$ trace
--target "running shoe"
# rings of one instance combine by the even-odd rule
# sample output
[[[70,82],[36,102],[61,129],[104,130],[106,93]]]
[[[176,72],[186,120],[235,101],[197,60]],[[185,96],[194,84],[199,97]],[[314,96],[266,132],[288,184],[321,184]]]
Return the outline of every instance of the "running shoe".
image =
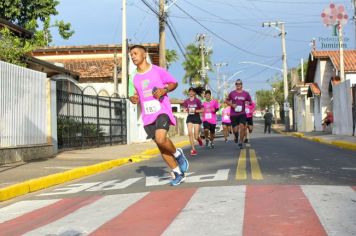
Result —
[[[176,158],[181,171],[184,173],[189,169],[189,163],[183,152],[184,151],[180,148],[177,148],[177,149],[180,153],[180,155]]]
[[[203,143],[201,138],[199,137],[197,141],[198,141],[199,145],[199,146],[203,146]]]
[[[176,186],[180,184],[185,180],[185,176],[184,173],[180,174],[176,173],[177,172],[174,172],[175,178],[170,182],[171,186]]]
[[[208,148],[209,146],[209,141],[210,140],[206,139],[205,147]]]
[[[197,155],[197,151],[195,150],[191,150],[190,155]]]
[[[240,143],[238,145],[240,149],[243,149],[243,145],[244,144]]]
[[[210,142],[210,148],[214,149],[213,148],[215,147],[213,142]]]
[[[244,143],[248,143],[249,140],[246,138],[244,142]]]

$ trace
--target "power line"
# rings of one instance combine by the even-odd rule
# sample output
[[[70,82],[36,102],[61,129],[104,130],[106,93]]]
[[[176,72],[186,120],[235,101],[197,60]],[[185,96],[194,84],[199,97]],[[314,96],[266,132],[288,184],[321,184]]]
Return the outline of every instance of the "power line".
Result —
[[[232,23],[229,19],[225,19],[219,16],[204,9],[190,2],[183,0],[183,1],[192,6],[200,10],[217,18],[223,21],[224,22],[228,23],[232,25],[234,25],[242,29],[253,32],[259,34],[265,35],[268,36],[273,36],[259,31],[258,30],[254,30],[243,26],[237,23],[233,22]]]
[[[167,25],[169,30],[171,34],[179,49],[184,57],[185,58],[186,58],[186,54],[184,50],[178,41],[172,28],[170,24],[167,22],[167,24],[165,25]]]
[[[248,54],[253,55],[259,57],[270,57],[272,56],[267,56],[254,53],[247,50],[239,47],[231,42],[225,39],[219,35],[202,24],[191,15],[176,4],[175,6],[184,13],[188,16],[194,21],[209,32],[213,35],[220,39],[221,40],[235,48]]]

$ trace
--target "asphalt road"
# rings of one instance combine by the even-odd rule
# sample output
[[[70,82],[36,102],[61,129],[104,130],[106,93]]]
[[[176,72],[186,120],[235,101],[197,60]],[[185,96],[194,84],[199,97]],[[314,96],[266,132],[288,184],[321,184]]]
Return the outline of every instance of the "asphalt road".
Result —
[[[150,235],[175,235],[179,234],[190,235],[356,235],[356,152],[275,133],[263,134],[262,122],[257,122],[249,143],[241,151],[232,140],[226,143],[221,138],[216,140],[214,149],[199,147],[197,156],[189,156],[189,148],[184,149],[190,163],[190,167],[186,182],[176,187],[169,186],[170,174],[165,164],[160,157],[116,168],[109,171],[51,188],[12,200],[0,209],[0,235],[6,232],[16,235],[31,231],[28,235],[85,235],[90,233],[101,235]],[[34,224],[12,231],[15,224],[25,221],[28,217],[40,218],[38,225]],[[91,211],[75,214],[78,210],[97,203],[99,199],[104,199],[101,206],[94,207]],[[69,223],[87,217],[99,225],[94,227],[92,223],[77,223],[73,226]],[[103,214],[99,209],[106,209],[110,214],[106,213],[101,223],[99,219]],[[78,203],[62,203],[74,199],[83,199]],[[53,217],[45,216],[53,220],[45,220],[40,217],[44,214],[49,214]],[[72,217],[70,221],[61,221],[62,217]],[[147,224],[147,218],[155,222]],[[9,216],[1,218],[3,214],[15,216]],[[153,227],[151,231],[147,231],[147,227]],[[132,230],[127,224],[132,223]],[[64,209],[73,209],[68,212]],[[12,224],[6,223],[8,219]],[[59,204],[57,209],[54,204]]]

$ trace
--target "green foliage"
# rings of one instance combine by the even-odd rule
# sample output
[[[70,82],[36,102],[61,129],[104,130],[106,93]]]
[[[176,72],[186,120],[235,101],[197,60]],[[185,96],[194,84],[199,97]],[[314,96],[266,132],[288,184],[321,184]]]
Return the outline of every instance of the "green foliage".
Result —
[[[177,61],[179,58],[179,56],[178,56],[176,51],[174,50],[172,50],[166,49],[166,66],[168,71],[170,65]]]
[[[63,137],[70,138],[83,137],[81,136],[90,137],[94,137],[98,136],[100,137],[104,136],[105,132],[101,128],[97,129],[97,124],[90,123],[84,124],[83,129],[82,131],[82,125],[81,121],[76,120],[72,118],[64,117],[58,117],[58,123],[57,121],[58,130],[58,134],[59,134]]]
[[[201,70],[201,66],[202,62],[201,59],[199,46],[197,46],[194,44],[189,44],[186,49],[186,59],[182,64],[185,71],[185,74],[183,78],[183,83],[187,84],[188,82],[190,85],[195,84],[199,84],[199,83],[204,86],[209,83],[209,78],[210,77],[206,76],[205,81],[201,81],[201,76],[199,73],[200,68]],[[209,68],[213,68],[212,67],[211,59],[212,51],[209,51],[205,56],[205,63]]]
[[[257,108],[261,110],[268,108],[272,106],[274,102],[273,97],[272,91],[268,90],[258,90],[260,91],[256,91],[257,103]]]
[[[11,33],[9,29],[5,28],[4,28],[0,30],[0,35],[2,35],[2,37],[0,41],[0,60],[15,64],[22,66],[24,66],[24,64],[22,60],[22,56],[33,50],[34,46],[31,42],[27,40],[23,40],[15,36]]]
[[[5,55],[0,55],[1,59],[8,62],[22,65],[21,57],[28,52],[38,47],[48,46],[52,41],[52,37],[49,29],[53,27],[58,28],[59,33],[62,38],[67,39],[75,33],[70,29],[72,24],[62,21],[57,21],[51,26],[51,16],[54,16],[58,14],[56,8],[60,2],[56,0],[0,0],[0,17],[33,32],[34,32],[34,38],[30,40],[20,39],[13,35],[9,35],[6,31],[1,33],[6,35],[0,40],[1,52],[5,52]],[[13,51],[6,46],[10,44],[14,45]]]

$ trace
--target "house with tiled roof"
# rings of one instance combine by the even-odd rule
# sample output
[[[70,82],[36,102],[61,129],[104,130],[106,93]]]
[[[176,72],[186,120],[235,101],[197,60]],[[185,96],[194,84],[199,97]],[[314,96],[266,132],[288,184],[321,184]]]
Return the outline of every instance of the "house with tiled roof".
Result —
[[[326,115],[327,111],[332,111],[334,115],[334,122],[332,126],[332,133],[337,134],[351,135],[354,132],[353,127],[354,119],[355,119],[352,108],[355,101],[352,101],[352,87],[356,86],[356,50],[344,50],[344,61],[345,81],[340,81],[340,55],[338,50],[330,51],[319,51],[313,50],[309,56],[307,74],[305,82],[308,86],[308,90],[307,94],[311,103],[311,109],[313,113],[314,127],[314,131],[323,131],[322,123]]]
[[[114,93],[114,68],[116,63],[117,68],[118,88],[118,94],[125,97],[126,91],[122,86],[121,69],[122,48],[121,45],[86,45],[84,46],[57,46],[41,48],[32,52],[32,55],[37,58],[54,64],[75,72],[79,74],[79,83],[82,87],[91,86],[95,88],[95,90],[100,91],[105,90],[110,95]],[[147,48],[150,59],[152,63],[158,65],[159,63],[159,56],[158,52],[159,48],[158,44],[153,43],[151,44],[141,44]]]

